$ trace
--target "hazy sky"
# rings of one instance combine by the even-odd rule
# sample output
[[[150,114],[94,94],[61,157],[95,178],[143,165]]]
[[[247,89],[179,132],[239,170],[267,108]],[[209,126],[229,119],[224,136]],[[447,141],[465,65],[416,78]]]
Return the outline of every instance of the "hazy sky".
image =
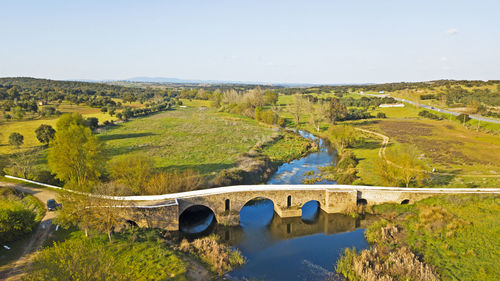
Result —
[[[61,1],[41,0],[0,0],[0,76],[27,76],[57,79],[122,79],[138,76],[173,77],[191,79],[317,83],[350,83],[429,80],[438,79],[500,79],[500,0],[471,0],[393,1],[377,0],[313,1],[234,1],[157,1],[65,0]]]

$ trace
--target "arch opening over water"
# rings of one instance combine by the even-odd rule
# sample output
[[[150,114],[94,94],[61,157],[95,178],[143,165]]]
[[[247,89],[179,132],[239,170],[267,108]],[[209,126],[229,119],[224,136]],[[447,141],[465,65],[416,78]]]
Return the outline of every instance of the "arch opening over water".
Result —
[[[301,215],[302,220],[306,223],[313,223],[317,221],[320,211],[320,204],[317,200],[312,200],[307,202],[302,206],[302,217]]]
[[[210,232],[213,227],[217,224],[217,221],[214,212],[209,208],[205,206],[201,205],[195,205],[190,207],[183,211],[179,218],[179,230],[185,233],[190,234],[201,234],[205,232]]]
[[[274,209],[274,205],[273,201],[267,198],[261,197],[257,197],[250,200],[241,208],[240,213],[240,226],[245,227],[258,228],[268,226],[274,218],[275,214]]]

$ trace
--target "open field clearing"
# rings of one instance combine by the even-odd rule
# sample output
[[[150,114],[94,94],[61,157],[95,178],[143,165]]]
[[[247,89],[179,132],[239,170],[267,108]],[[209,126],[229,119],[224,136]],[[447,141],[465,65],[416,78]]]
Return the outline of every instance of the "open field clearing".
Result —
[[[415,145],[420,153],[423,160],[427,162],[429,169],[436,168],[436,173],[432,175],[431,186],[450,187],[494,187],[500,185],[500,138],[480,132],[469,130],[459,125],[446,121],[420,120],[379,120],[367,123],[361,127],[387,135],[390,139],[387,151],[393,150],[404,144]],[[366,140],[364,144],[354,147],[354,151],[361,160],[359,164],[359,175],[363,184],[380,184],[374,172],[375,159],[379,157],[378,150],[381,144],[381,138],[366,135]]]
[[[24,136],[24,143],[20,148],[26,148],[40,146],[41,144],[36,138],[35,130],[41,125],[44,124],[50,125],[55,128],[58,117],[55,117],[47,119],[23,120],[0,123],[0,153],[11,153],[15,151],[15,147],[8,145],[8,138],[11,133],[18,132]],[[67,104],[63,104],[57,109],[63,113],[76,112],[82,114],[84,118],[97,117],[100,124],[105,121],[117,120],[117,118],[106,113],[102,113],[99,109],[86,106],[80,106]]]
[[[176,169],[182,170],[192,168],[204,174],[213,174],[218,171],[235,166],[239,154],[249,151],[255,144],[269,140],[274,131],[270,128],[261,126],[255,120],[233,116],[228,114],[217,113],[212,109],[185,108],[161,113],[149,117],[136,119],[119,125],[115,128],[111,128],[100,134],[99,138],[105,142],[112,157],[120,155],[135,154],[144,154],[153,158],[158,168],[167,170]]]
[[[406,246],[416,253],[423,256],[423,261],[433,267],[442,280],[496,280],[500,273],[500,267],[498,262],[500,246],[494,238],[498,236],[499,230],[498,217],[500,213],[499,196],[486,196],[456,195],[430,198],[423,200],[411,205],[395,205],[387,204],[374,207],[375,212],[385,217],[387,220],[372,225],[367,229],[366,236],[373,247],[387,247],[390,243],[392,248]],[[398,231],[385,233],[391,233],[390,238],[383,234],[382,228],[389,229],[391,225],[397,225]]]

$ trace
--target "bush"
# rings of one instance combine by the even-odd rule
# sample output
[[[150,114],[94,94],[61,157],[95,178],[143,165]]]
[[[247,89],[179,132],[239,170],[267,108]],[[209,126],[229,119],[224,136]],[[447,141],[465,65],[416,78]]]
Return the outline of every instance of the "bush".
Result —
[[[378,112],[376,116],[378,118],[387,118],[386,114],[382,112]]]
[[[424,111],[420,111],[418,115],[422,117],[423,117],[435,120],[440,120],[444,119],[440,116],[430,112],[426,110],[422,110]]]
[[[57,179],[56,179],[54,174],[51,174],[50,171],[44,170],[37,172],[36,176],[36,180],[39,182],[52,185],[58,186],[62,186],[63,184],[64,183]]]
[[[6,193],[0,201],[0,243],[11,241],[16,239],[23,235],[30,233],[34,230],[39,221],[43,218],[44,210],[43,204],[35,198],[29,195],[21,199],[11,193]]]
[[[460,114],[457,117],[456,115],[456,120],[457,120],[462,123],[466,123],[471,119],[468,114],[462,114],[464,113]]]
[[[228,170],[224,170],[219,173],[214,180],[214,184],[217,186],[237,185],[242,183],[243,179],[242,171],[240,170],[235,169],[232,169]]]
[[[190,243],[184,239],[180,245],[180,250],[192,253],[200,257],[205,262],[211,265],[211,270],[221,275],[226,272],[232,270],[234,266],[238,266],[244,264],[246,261],[239,250],[233,250],[227,246],[219,243],[219,238],[214,235],[209,236],[197,239]]]
[[[156,241],[157,235],[149,235],[152,239],[131,242],[125,237],[119,238],[113,243],[108,243],[100,237],[89,239],[75,235],[65,242],[57,243],[41,251],[36,255],[32,266],[25,279],[30,281],[39,280],[141,280],[185,280],[186,265],[169,247]]]

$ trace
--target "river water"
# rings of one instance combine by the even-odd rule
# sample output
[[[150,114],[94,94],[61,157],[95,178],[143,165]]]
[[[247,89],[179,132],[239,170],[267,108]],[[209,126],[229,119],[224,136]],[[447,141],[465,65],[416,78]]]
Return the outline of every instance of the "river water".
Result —
[[[275,214],[273,202],[267,199],[249,201],[240,211],[240,226],[223,226],[216,223],[210,209],[203,209],[195,210],[189,224],[181,224],[181,229],[185,233],[199,233],[195,236],[214,233],[234,248],[240,250],[247,260],[246,264],[228,273],[226,277],[232,280],[341,280],[335,273],[335,263],[346,247],[355,247],[359,249],[366,249],[368,245],[364,237],[364,228],[376,218],[370,217],[355,218],[341,214],[328,214],[323,212],[316,201],[311,201],[305,204],[302,209],[303,217],[291,218],[281,218]],[[326,142],[307,132],[299,131],[302,136],[319,142],[319,151],[280,166],[276,172],[266,184],[301,184],[307,172],[312,171],[317,175],[320,167],[335,163],[335,153]],[[324,181],[321,184],[333,184],[336,182]]]

